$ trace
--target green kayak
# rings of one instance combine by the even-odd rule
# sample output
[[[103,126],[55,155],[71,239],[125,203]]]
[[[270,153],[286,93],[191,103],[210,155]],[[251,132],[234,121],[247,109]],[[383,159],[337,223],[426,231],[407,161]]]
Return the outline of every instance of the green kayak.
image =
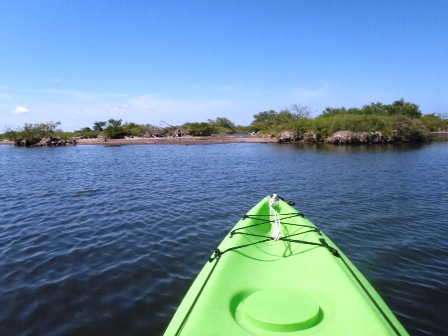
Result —
[[[265,198],[242,218],[214,252],[195,280],[176,312],[164,335],[223,335],[227,336],[248,335],[272,336],[285,335],[409,335],[379,295],[360,272],[325,234],[287,202],[273,194]]]

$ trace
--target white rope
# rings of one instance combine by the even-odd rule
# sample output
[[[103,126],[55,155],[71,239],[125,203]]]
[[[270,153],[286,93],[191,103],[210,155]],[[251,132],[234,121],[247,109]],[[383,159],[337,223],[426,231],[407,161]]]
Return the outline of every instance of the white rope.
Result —
[[[276,194],[272,194],[269,198],[270,212],[270,218],[274,217],[273,220],[272,224],[273,228],[272,239],[276,241],[280,239],[281,235],[281,227],[280,216],[278,212],[273,208],[273,206],[278,205],[277,195]]]

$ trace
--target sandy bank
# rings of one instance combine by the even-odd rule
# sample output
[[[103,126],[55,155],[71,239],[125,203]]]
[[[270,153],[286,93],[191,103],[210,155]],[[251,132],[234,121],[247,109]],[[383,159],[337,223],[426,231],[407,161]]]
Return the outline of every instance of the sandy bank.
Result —
[[[103,145],[107,146],[130,145],[142,145],[147,144],[158,145],[203,145],[214,144],[237,143],[277,143],[279,139],[268,137],[262,137],[252,136],[248,134],[233,134],[231,135],[223,135],[200,137],[163,138],[138,138],[114,139],[110,139],[106,141],[102,139],[81,139],[77,140],[77,145]],[[448,132],[445,131],[441,132],[431,132],[434,141],[448,141]],[[0,145],[14,145],[14,142],[5,140],[0,142]]]
[[[211,144],[234,143],[276,143],[278,139],[266,137],[256,137],[248,135],[221,135],[217,136],[195,137],[167,138],[139,138],[113,139],[109,139],[105,141],[102,139],[77,139],[77,145],[104,145],[108,146],[119,145],[138,145],[149,144],[158,145],[156,144],[165,145],[198,145]],[[10,141],[0,141],[0,145],[14,145],[14,142]]]
[[[115,139],[108,139],[106,142],[102,139],[85,139],[77,140],[77,145],[132,145],[153,144],[176,145],[197,145],[212,144],[235,143],[276,143],[278,139],[272,138],[267,138],[247,136],[230,136],[224,136],[191,137],[171,138],[137,138]]]

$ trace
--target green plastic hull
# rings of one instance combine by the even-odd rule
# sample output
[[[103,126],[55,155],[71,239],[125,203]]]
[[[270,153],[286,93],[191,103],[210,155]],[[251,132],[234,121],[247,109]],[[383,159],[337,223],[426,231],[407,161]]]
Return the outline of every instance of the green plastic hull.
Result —
[[[271,206],[267,196],[245,215],[223,241],[197,277],[180,305],[164,335],[223,335],[227,336],[248,335],[272,336],[277,335],[409,335],[378,294],[364,277],[326,235],[321,232],[307,219],[288,204],[280,199],[276,205]],[[281,238],[277,241],[271,238],[275,225],[271,208],[280,215]]]

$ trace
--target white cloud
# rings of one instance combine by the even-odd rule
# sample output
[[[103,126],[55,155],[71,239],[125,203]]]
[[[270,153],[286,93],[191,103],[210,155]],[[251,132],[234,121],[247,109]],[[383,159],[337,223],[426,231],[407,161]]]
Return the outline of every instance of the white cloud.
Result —
[[[25,108],[27,107],[21,106],[17,106],[12,112],[12,113],[17,115],[24,114],[29,112],[29,109]]]
[[[96,95],[89,92],[84,91],[80,90],[76,90],[56,89],[47,89],[45,90],[39,90],[40,92],[45,93],[51,95],[56,95],[67,96],[75,99],[79,101],[93,101],[96,97]]]
[[[34,90],[34,93],[38,91],[39,95],[32,102],[32,111],[24,106],[18,106],[8,114],[11,117],[0,120],[0,128],[16,121],[17,116],[21,115],[26,116],[28,122],[41,122],[53,120],[62,122],[62,129],[69,131],[92,125],[94,121],[102,121],[112,118],[142,124],[158,124],[163,120],[174,125],[179,125],[185,122],[204,121],[218,117],[226,117],[238,124],[249,124],[253,114],[266,109],[263,102],[257,99],[212,99],[208,98],[202,99],[185,99],[177,97],[165,97],[158,95],[139,95],[117,94],[110,93],[106,94],[77,90],[52,90]],[[30,93],[26,100],[34,99]],[[3,104],[8,112],[8,104]]]

